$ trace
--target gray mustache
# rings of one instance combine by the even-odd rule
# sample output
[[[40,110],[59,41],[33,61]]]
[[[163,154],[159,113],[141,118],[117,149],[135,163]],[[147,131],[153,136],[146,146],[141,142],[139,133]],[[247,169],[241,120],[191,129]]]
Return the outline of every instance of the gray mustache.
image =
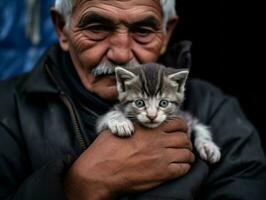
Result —
[[[110,75],[115,73],[115,69],[117,66],[110,64],[112,65],[106,64],[102,64],[100,65],[99,65],[91,70],[91,74],[95,77],[102,75]]]
[[[134,60],[126,64],[122,65],[117,65],[109,62],[102,64],[101,64],[97,66],[91,70],[91,75],[94,75],[92,76],[97,77],[103,75],[111,75],[115,74],[115,68],[118,67],[130,68],[135,66],[139,63]]]

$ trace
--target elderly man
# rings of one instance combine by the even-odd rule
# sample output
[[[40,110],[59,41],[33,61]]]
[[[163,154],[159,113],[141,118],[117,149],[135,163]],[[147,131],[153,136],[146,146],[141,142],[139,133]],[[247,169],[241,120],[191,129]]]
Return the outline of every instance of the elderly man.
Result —
[[[56,0],[55,6],[51,11],[52,17],[59,40],[59,44],[52,47],[46,52],[32,72],[1,83],[0,128],[0,199],[57,199],[118,199],[123,198],[146,199],[263,199],[266,176],[266,163],[257,133],[243,115],[236,101],[232,98],[224,95],[216,88],[202,81],[189,81],[184,109],[190,111],[202,121],[212,127],[215,142],[222,148],[222,159],[218,164],[210,165],[193,155],[191,143],[187,135],[187,126],[181,119],[168,122],[157,128],[148,130],[136,125],[136,129],[132,137],[122,139],[113,135],[107,130],[96,136],[94,129],[96,119],[113,105],[117,98],[116,81],[112,72],[114,67],[142,63],[156,62],[166,50],[170,38],[178,19],[175,12],[175,2],[171,0]],[[104,67],[112,70],[100,70]]]

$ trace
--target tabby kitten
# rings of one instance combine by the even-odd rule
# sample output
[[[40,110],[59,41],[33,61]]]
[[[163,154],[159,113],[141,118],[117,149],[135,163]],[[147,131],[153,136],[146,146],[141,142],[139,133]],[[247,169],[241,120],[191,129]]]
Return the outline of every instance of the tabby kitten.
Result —
[[[162,65],[153,63],[127,68],[116,67],[115,70],[117,81],[117,85],[120,103],[114,106],[112,110],[107,113],[99,119],[96,125],[96,130],[99,134],[103,130],[108,128],[112,133],[122,137],[130,136],[134,131],[134,127],[133,123],[136,122],[146,127],[151,128],[157,127],[162,123],[172,118],[179,117],[185,119],[188,124],[189,130],[189,136],[193,135],[195,148],[199,153],[202,159],[206,160],[212,163],[218,162],[221,156],[221,154],[218,146],[213,142],[211,133],[208,127],[200,122],[187,112],[180,110],[181,105],[184,100],[185,85],[188,74],[188,70],[179,70],[170,68],[166,68]]]

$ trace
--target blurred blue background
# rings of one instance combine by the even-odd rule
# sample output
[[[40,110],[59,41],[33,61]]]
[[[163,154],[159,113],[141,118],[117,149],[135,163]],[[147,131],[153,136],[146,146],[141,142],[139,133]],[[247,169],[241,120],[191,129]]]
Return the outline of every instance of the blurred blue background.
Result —
[[[54,4],[54,0],[0,0],[0,71],[0,80],[2,80],[20,73],[30,71],[45,49],[52,43],[56,42],[57,40],[50,17],[49,12],[50,7]],[[37,39],[27,33],[27,28],[31,33],[35,32],[37,36]]]

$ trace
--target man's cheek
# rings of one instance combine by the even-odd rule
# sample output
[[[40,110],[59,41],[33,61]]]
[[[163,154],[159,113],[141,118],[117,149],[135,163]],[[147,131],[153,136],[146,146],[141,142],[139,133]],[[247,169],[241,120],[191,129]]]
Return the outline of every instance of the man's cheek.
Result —
[[[136,60],[141,63],[147,63],[156,62],[158,59],[160,55],[160,50],[161,46],[157,45],[153,45],[151,46],[144,46],[146,47],[140,46],[135,46],[134,51],[134,55],[136,56]]]
[[[116,85],[111,85],[113,86],[109,86],[98,88],[96,89],[95,87],[94,93],[96,94],[103,99],[110,101],[114,101],[117,100],[118,94]]]
[[[108,100],[112,101],[117,99],[117,89],[116,80],[115,76],[103,76],[105,77],[96,78],[92,85],[94,85],[93,86],[90,91],[96,94],[102,98]]]

